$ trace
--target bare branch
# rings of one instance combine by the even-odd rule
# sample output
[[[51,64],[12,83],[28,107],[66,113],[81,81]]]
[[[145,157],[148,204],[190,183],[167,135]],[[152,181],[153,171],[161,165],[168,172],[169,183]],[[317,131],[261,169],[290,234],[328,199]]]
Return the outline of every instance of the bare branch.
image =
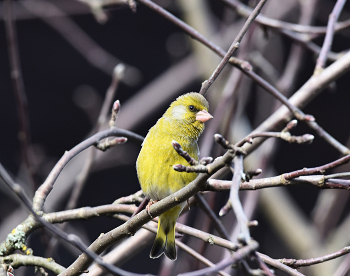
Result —
[[[227,231],[222,223],[217,217],[206,201],[201,194],[200,195],[199,193],[195,195],[197,201],[199,205],[202,209],[207,215],[211,220],[215,228],[218,232],[222,238],[224,238],[228,240],[230,240],[230,237]]]
[[[231,161],[233,157],[229,151],[221,158],[216,160],[211,164],[209,164],[210,168],[209,170],[210,174],[203,174],[199,174],[197,178],[189,184],[177,192],[150,206],[150,212],[153,217],[157,216],[169,209],[186,200],[204,188],[206,181],[210,176],[210,175],[226,165],[227,163]],[[101,236],[90,245],[89,249],[97,253],[100,253],[115,242],[128,235],[136,232],[140,227],[151,219],[148,213],[144,210],[122,225]],[[76,275],[76,271],[72,271],[71,268],[80,267],[83,271],[91,263],[91,259],[83,254],[64,272],[60,276]]]
[[[117,137],[111,140],[108,140],[108,138],[104,141],[97,144],[96,147],[98,149],[102,151],[105,151],[116,145],[121,144],[123,144],[127,142],[127,138],[125,137]]]
[[[186,252],[200,261],[210,267],[214,267],[216,265],[210,261],[206,258],[191,248],[185,244],[178,240],[176,240],[176,245]],[[223,276],[229,276],[229,274],[223,271],[218,271],[217,273]]]
[[[316,66],[314,72],[314,74],[319,74],[320,70],[321,72],[325,66],[326,61],[328,53],[331,48],[335,29],[335,25],[346,1],[347,0],[338,0],[336,3],[332,12],[329,16],[329,20],[328,22],[326,36],[319,56],[317,60]]]
[[[287,259],[279,259],[280,262],[291,267],[296,268],[305,266],[309,266],[325,262],[339,257],[347,254],[350,253],[350,246],[348,246],[338,251],[321,257],[313,258],[305,260]]]
[[[44,268],[49,270],[55,273],[56,274],[58,274],[65,270],[66,268],[58,264],[51,258],[44,258],[36,256],[30,255],[12,254],[14,255],[9,255],[4,257],[0,257],[0,263],[5,263],[12,266],[14,268],[18,268],[22,266],[36,266]]]
[[[200,94],[205,95],[207,91],[209,88],[219,75],[234,53],[238,48],[241,41],[243,37],[247,31],[249,27],[253,22],[260,12],[262,8],[266,2],[266,0],[260,0],[259,2],[248,18],[244,25],[234,40],[229,49],[221,61],[208,80],[204,81],[201,88],[199,92]]]
[[[234,253],[228,258],[223,260],[218,263],[213,267],[191,272],[180,274],[178,275],[181,276],[194,276],[207,275],[218,271],[243,259],[248,256],[254,251],[258,248],[258,243],[252,240],[247,244],[247,245],[238,250]]]
[[[242,176],[244,171],[243,168],[243,157],[241,154],[237,154],[234,159],[233,163],[231,164],[231,168],[234,168],[232,183],[230,191],[230,201],[238,223],[240,229],[240,233],[239,240],[241,240],[245,243],[249,243],[251,239],[250,233],[248,225],[248,220],[245,214],[239,198],[239,189],[241,182]]]
[[[338,167],[349,162],[350,160],[350,154],[348,155],[343,157],[327,164],[317,167],[308,169],[306,168],[292,172],[291,173],[283,174],[284,179],[289,180],[296,177],[300,176],[309,175],[317,173],[321,173],[322,174],[327,170]]]
[[[183,150],[181,146],[177,141],[173,140],[172,143],[173,147],[180,156],[182,157],[192,166],[198,165],[198,161],[196,160],[192,157],[185,151]]]
[[[33,209],[37,211],[41,210],[46,199],[53,187],[54,183],[65,166],[71,159],[82,151],[91,146],[98,144],[101,139],[111,136],[124,136],[130,139],[139,143],[143,142],[143,137],[140,136],[132,132],[115,128],[113,128],[108,130],[102,131],[92,136],[79,144],[70,150],[66,152],[55,166],[45,181],[38,189],[35,194],[33,202]]]
[[[274,28],[280,30],[287,30],[295,32],[303,33],[318,34],[323,34],[327,32],[327,27],[311,26],[296,24],[282,21],[270,18],[262,14],[261,14],[256,18],[256,22],[263,25],[267,27]],[[220,0],[225,4],[230,7],[236,10],[241,16],[247,17],[252,13],[252,9],[243,3],[236,0]],[[346,28],[350,26],[350,19],[340,23],[337,23],[335,27],[336,31]]]
[[[322,189],[341,189],[350,190],[350,180],[334,179],[325,179],[325,176],[321,175],[311,175],[301,176],[286,180],[283,175],[273,177],[257,179],[253,179],[248,182],[243,182],[240,186],[240,190],[255,190],[274,187],[294,185],[308,185],[315,186]],[[208,179],[206,189],[213,191],[225,191],[230,190],[233,181],[224,180]],[[222,209],[221,214],[223,215],[225,214],[231,209],[229,201]]]
[[[21,68],[19,54],[17,35],[15,21],[13,17],[13,13],[12,8],[13,4],[11,0],[5,0],[5,9],[6,13],[5,22],[7,42],[10,61],[12,85],[16,101],[18,118],[19,126],[19,131],[18,135],[21,147],[22,161],[26,169],[29,176],[30,183],[33,189],[35,186],[34,172],[32,165],[32,159],[30,147],[30,135],[29,118],[27,98],[25,91]]]
[[[329,66],[318,75],[317,76],[313,76],[288,100],[297,107],[302,108],[309,102],[321,91],[327,87],[331,82],[338,78],[350,69],[350,52],[344,55],[338,60]],[[291,119],[291,113],[283,107],[282,107],[275,112],[258,127],[254,131],[254,133],[263,132],[263,131],[279,129],[282,128],[285,123]],[[350,153],[350,150],[338,142],[336,144],[332,142],[332,146],[333,146],[343,154],[347,154]],[[262,140],[258,141],[252,146],[245,145],[244,149],[249,153],[261,144],[265,139],[260,139]]]
[[[110,273],[114,275],[127,276],[140,276],[140,274],[132,273],[123,270],[119,268],[109,264],[105,263],[98,255],[87,248],[78,236],[71,234],[67,234],[58,228],[44,220],[32,209],[30,201],[24,192],[21,186],[14,182],[0,163],[0,176],[4,181],[9,188],[17,195],[24,204],[29,211],[35,218],[41,224],[48,229],[53,233],[83,252],[91,258],[100,266]]]
[[[257,255],[267,264],[273,267],[285,272],[290,275],[295,276],[303,276],[305,275],[292,268],[288,266],[283,264],[277,260],[273,259],[266,255],[261,253],[257,252]]]
[[[212,245],[217,245],[232,251],[237,251],[240,247],[240,245],[231,241],[203,231],[197,229],[177,222],[175,226],[176,231],[180,234],[185,234],[201,240]],[[122,220],[127,221],[130,219],[128,216],[120,214],[115,214],[114,217],[115,217]],[[142,225],[142,227],[148,230],[153,231],[152,229],[148,229],[146,224]]]

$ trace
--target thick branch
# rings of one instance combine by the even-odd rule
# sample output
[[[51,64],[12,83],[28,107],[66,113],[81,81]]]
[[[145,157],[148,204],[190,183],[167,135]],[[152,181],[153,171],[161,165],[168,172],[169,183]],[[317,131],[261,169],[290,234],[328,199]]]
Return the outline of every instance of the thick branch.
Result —
[[[36,256],[30,255],[13,254],[5,257],[0,257],[0,263],[7,263],[5,264],[10,265],[14,268],[18,268],[22,266],[36,266],[44,268],[49,270],[55,273],[56,274],[58,274],[65,270],[66,268],[58,264],[51,258],[44,258]]]
[[[144,210],[132,218],[127,222],[120,226],[103,235],[102,235],[89,246],[89,250],[90,250],[99,254],[114,243],[129,235],[134,233],[144,224],[151,220],[150,215]],[[177,192],[152,205],[151,206],[149,212],[154,218],[167,210],[188,199],[198,192],[204,189],[206,181],[210,175],[202,173],[192,182]],[[82,254],[67,270],[60,274],[61,276],[76,275],[78,274],[77,267],[80,270],[85,270],[92,261],[89,257],[84,254]],[[232,160],[233,156],[229,151],[223,157],[208,165],[211,173],[214,173]]]

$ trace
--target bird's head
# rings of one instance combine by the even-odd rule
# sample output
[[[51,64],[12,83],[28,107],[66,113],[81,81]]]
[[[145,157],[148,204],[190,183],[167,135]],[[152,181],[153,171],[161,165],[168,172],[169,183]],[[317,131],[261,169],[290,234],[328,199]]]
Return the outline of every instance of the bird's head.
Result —
[[[204,129],[204,123],[214,117],[208,113],[209,105],[207,101],[201,94],[194,92],[190,92],[179,97],[172,103],[166,112],[163,117],[174,125],[174,130],[181,135],[185,135],[191,138],[197,139]]]

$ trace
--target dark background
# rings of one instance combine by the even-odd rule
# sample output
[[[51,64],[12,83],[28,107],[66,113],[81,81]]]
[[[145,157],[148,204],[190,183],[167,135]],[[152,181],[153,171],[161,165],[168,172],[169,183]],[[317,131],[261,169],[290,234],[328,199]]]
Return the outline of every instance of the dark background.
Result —
[[[53,166],[65,151],[75,146],[90,134],[107,88],[111,80],[110,76],[93,66],[57,32],[42,20],[32,17],[21,20],[21,15],[29,14],[18,4],[19,19],[16,23],[20,58],[26,95],[28,100],[28,118],[30,125],[30,137],[36,161],[36,185],[42,183]],[[124,83],[120,84],[116,98],[121,101],[122,106],[138,91],[167,69],[190,53],[189,47],[185,39],[179,55],[175,56],[168,51],[166,45],[172,35],[181,32],[173,24],[142,5],[137,5],[137,12],[133,13],[128,7],[106,9],[109,17],[105,24],[99,24],[83,4],[73,3],[79,13],[69,17],[104,49],[124,62],[137,68],[141,74],[139,81],[131,86]],[[18,119],[10,74],[9,60],[4,21],[0,25],[0,162],[12,175],[16,180],[25,185],[26,179],[22,178],[20,164],[21,156],[18,135]],[[77,207],[109,204],[121,196],[125,196],[140,190],[133,161],[107,169],[96,169],[89,178],[83,193]],[[342,143],[346,145],[349,135],[349,78],[345,75],[308,105],[304,112],[315,116],[319,124]],[[319,166],[340,157],[339,153],[317,136],[312,145],[291,145],[285,142],[279,142],[279,148],[272,161],[276,174],[287,172],[307,167]],[[278,252],[275,258],[288,257],[288,250],[280,246],[281,242],[258,210],[255,217],[260,223],[259,228],[253,230],[252,234],[262,247],[260,251]],[[91,242],[97,238],[100,233],[106,232],[121,223],[111,218],[101,217],[72,223],[76,229],[84,229],[86,239]],[[300,186],[287,188],[308,217],[316,202],[319,190],[313,187]],[[140,273],[157,273],[161,260],[149,260],[147,247],[137,258],[124,265],[124,269]],[[161,105],[132,130],[143,136],[162,114],[174,97],[170,97],[167,103]],[[45,255],[43,246],[51,235],[43,230],[39,230],[29,238],[29,246],[33,248],[35,255]],[[298,88],[311,76],[314,68],[315,58],[313,54],[307,54],[296,87]],[[53,258],[63,266],[67,266],[77,257],[64,246],[60,246]],[[349,45],[349,35],[345,32],[335,38],[333,52],[347,49]],[[0,196],[2,210],[18,208],[18,203],[3,191]],[[218,22],[221,18],[225,10],[220,1],[210,1],[209,4]],[[255,108],[259,103],[258,98],[251,96],[248,106],[250,119],[254,127]],[[160,1],[163,5],[173,13],[181,18],[181,12],[174,1]],[[198,91],[203,79],[199,79],[184,91],[178,91],[179,95],[189,91]],[[328,14],[332,7],[332,2],[322,1],[319,13]],[[136,160],[139,145],[131,143],[130,150],[130,159]],[[301,122],[294,134],[313,133]],[[227,194],[221,194],[217,212],[226,201]],[[5,211],[0,214],[0,225],[5,222],[9,212]],[[324,16],[318,16],[315,25],[325,25]],[[61,200],[54,210],[62,210],[67,199]],[[283,38],[283,42],[287,52],[290,47],[290,40]],[[60,4],[63,9],[69,6],[69,1]],[[4,6],[2,1],[1,6],[1,16],[4,17]],[[30,267],[26,275],[32,275],[33,271]],[[349,9],[348,4],[344,9],[346,15]],[[146,110],[149,103],[145,102],[143,106]],[[323,40],[319,39],[318,44],[322,45]],[[2,239],[7,233],[1,233]],[[10,229],[17,225],[9,225]]]

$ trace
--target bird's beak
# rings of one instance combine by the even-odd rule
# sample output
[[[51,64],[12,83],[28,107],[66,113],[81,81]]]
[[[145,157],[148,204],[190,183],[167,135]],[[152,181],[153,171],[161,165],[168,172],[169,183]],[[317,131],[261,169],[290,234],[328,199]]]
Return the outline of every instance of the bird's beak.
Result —
[[[213,116],[205,110],[203,110],[196,113],[196,120],[197,120],[203,123],[213,118]]]

